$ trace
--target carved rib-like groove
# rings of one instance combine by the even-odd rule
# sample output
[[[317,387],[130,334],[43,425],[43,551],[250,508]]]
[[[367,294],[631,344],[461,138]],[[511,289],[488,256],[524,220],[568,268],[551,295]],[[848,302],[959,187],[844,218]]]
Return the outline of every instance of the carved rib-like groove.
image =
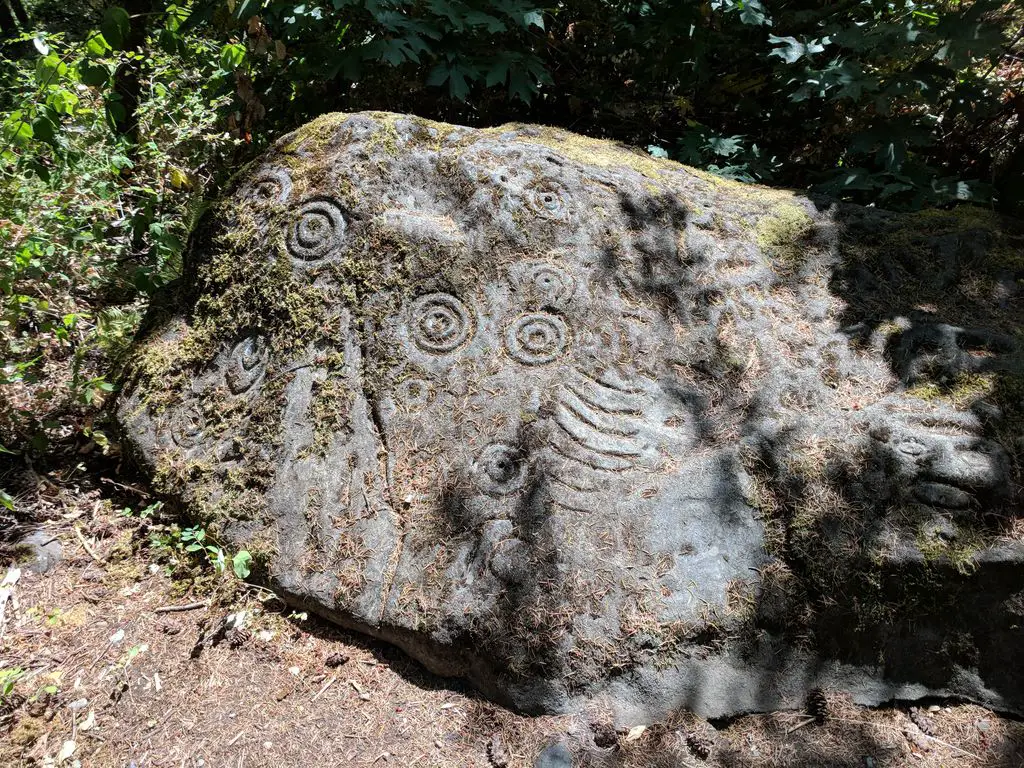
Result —
[[[620,457],[598,454],[574,442],[571,448],[567,448],[553,441],[550,448],[561,456],[582,466],[597,470],[611,472],[622,472],[633,468],[633,463]]]
[[[576,418],[598,431],[606,434],[624,437],[635,437],[638,433],[638,429],[634,427],[622,416],[627,414],[620,414],[618,418],[610,418],[606,415],[602,416],[602,410],[591,406],[586,401],[570,388],[566,387],[560,394],[559,403],[572,413]]]
[[[593,485],[585,485],[578,482],[575,478],[569,479],[562,477],[560,473],[556,470],[551,476],[552,480],[560,484],[573,491],[584,493],[598,490],[598,487]],[[564,469],[564,467],[559,467],[559,470]]]
[[[576,418],[562,403],[557,403],[555,410],[555,422],[572,440],[584,448],[599,454],[617,457],[638,458],[641,454],[636,440],[614,438],[595,430],[584,422]]]

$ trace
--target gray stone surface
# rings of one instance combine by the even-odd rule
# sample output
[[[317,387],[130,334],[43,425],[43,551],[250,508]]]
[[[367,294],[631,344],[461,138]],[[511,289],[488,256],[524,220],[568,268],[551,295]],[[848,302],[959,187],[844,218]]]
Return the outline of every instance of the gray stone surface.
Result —
[[[63,559],[63,548],[57,537],[45,531],[39,530],[30,533],[18,541],[18,546],[27,548],[29,555],[26,566],[30,571],[40,574],[47,573],[55,568]]]
[[[573,764],[572,756],[571,752],[564,742],[559,741],[552,744],[545,748],[538,756],[535,762],[535,768],[572,768]]]
[[[563,712],[596,701],[609,702],[622,722],[640,722],[684,706],[708,717],[799,705],[811,687],[843,687],[865,702],[953,693],[1005,709],[1024,710],[1024,671],[1009,670],[1024,643],[1024,559],[1020,521],[1021,295],[1021,225],[957,212],[916,218],[817,204],[789,193],[725,182],[612,145],[528,125],[478,131],[388,114],[328,115],[279,141],[192,238],[184,279],[152,311],[117,413],[127,440],[155,483],[227,546],[253,552],[255,576],[299,606],[401,646],[440,674],[464,676],[497,701],[531,712]]]

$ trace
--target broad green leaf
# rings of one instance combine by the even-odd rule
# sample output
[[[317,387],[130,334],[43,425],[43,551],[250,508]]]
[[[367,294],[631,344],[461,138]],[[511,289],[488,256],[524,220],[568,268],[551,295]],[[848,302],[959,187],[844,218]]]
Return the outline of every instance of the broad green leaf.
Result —
[[[9,115],[3,126],[3,132],[4,136],[8,141],[16,146],[23,147],[27,145],[34,135],[32,127],[27,116],[20,110],[16,110]]]
[[[56,136],[57,129],[52,120],[45,116],[38,116],[32,123],[33,138],[46,143],[53,143]]]
[[[531,26],[535,26],[542,30],[546,29],[543,14],[539,11],[531,11],[523,14],[523,27],[528,28]]]
[[[105,107],[105,111],[108,124],[113,128],[122,122],[127,118],[127,111],[122,103],[118,100],[110,98],[106,102]]]
[[[256,15],[262,10],[262,4],[261,0],[241,0],[234,9],[233,14],[237,19],[243,20],[247,20],[251,17]]]
[[[48,104],[59,114],[72,115],[79,102],[79,98],[73,93],[65,89],[59,89],[51,93],[47,100]]]
[[[68,67],[59,57],[52,53],[39,59],[36,65],[36,80],[40,85],[47,86],[55,84],[67,73]]]
[[[252,555],[246,550],[241,550],[235,554],[232,560],[232,568],[236,576],[240,579],[245,579],[250,575],[251,571],[250,564],[252,560]]]
[[[246,54],[246,49],[244,45],[239,43],[228,43],[221,50],[219,59],[221,68],[228,71],[232,71],[242,66],[245,60]]]
[[[797,62],[800,58],[824,51],[826,46],[831,42],[829,37],[802,42],[791,36],[781,37],[769,35],[769,43],[779,45],[768,54],[769,57],[777,57],[789,64]]]
[[[87,37],[86,45],[87,51],[90,55],[98,57],[103,56],[112,50],[109,44],[101,32],[94,32]]]
[[[123,48],[128,37],[130,29],[130,18],[124,8],[117,6],[107,7],[104,13],[100,28],[104,38],[108,45],[115,50]]]
[[[82,83],[87,86],[98,87],[106,84],[110,77],[110,71],[105,65],[90,61],[83,61],[79,67],[79,77]]]

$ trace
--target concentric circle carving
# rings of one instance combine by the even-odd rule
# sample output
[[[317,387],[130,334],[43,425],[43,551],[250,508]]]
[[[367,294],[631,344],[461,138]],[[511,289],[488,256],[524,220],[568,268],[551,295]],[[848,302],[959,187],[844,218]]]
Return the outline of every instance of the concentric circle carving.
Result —
[[[225,375],[225,380],[230,391],[235,394],[240,394],[250,389],[264,374],[269,358],[269,349],[265,338],[259,335],[250,335],[235,345],[230,354]]]
[[[410,310],[409,329],[410,337],[417,347],[426,352],[433,354],[445,354],[453,351],[462,345],[473,335],[473,320],[469,309],[457,298],[448,294],[435,293],[423,296],[414,301]]]
[[[560,267],[546,262],[537,262],[527,266],[525,276],[527,282],[540,297],[557,306],[561,306],[569,301],[575,293],[576,283],[572,275]]]
[[[416,408],[426,405],[433,399],[433,390],[431,384],[423,378],[412,377],[404,380],[397,385],[397,391],[400,401],[409,407]]]
[[[292,189],[292,182],[289,175],[283,169],[266,169],[257,174],[247,186],[246,196],[258,204],[263,203],[282,203],[287,201]]]
[[[544,218],[559,220],[565,219],[568,214],[567,194],[558,184],[549,183],[527,192],[527,204],[535,213]]]
[[[501,443],[495,443],[483,448],[473,465],[474,476],[479,487],[486,493],[492,495],[507,495],[521,488],[524,483],[526,475],[526,463],[521,453],[512,447]]]
[[[194,403],[186,407],[178,410],[171,419],[170,426],[171,437],[175,444],[186,449],[195,447],[202,438],[205,425],[205,418],[200,408]]]
[[[290,255],[299,261],[310,262],[321,260],[340,249],[345,237],[346,225],[340,206],[330,200],[318,199],[304,203],[300,208],[296,219],[289,229],[287,237],[287,248]]]
[[[551,362],[561,355],[568,342],[568,330],[563,320],[558,316],[547,313],[529,313],[519,317],[507,328],[505,336],[505,344],[508,352],[513,359],[525,365],[538,365]]]

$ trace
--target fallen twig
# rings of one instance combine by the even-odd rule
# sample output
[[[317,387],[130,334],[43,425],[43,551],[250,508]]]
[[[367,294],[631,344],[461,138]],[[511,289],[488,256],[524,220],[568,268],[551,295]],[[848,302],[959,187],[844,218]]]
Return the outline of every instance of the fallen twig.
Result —
[[[181,612],[199,609],[208,607],[205,602],[200,601],[181,605],[167,605],[158,607],[153,611],[156,613],[162,613]]]
[[[117,482],[101,476],[100,481],[108,484],[134,493],[142,497],[149,497],[151,494],[144,490],[137,487]]]
[[[870,725],[875,727],[887,729],[902,733],[902,729],[891,725],[863,720],[849,718],[833,717],[829,719],[845,722],[855,723],[863,725]],[[967,756],[977,760],[982,760],[981,756],[961,748],[930,735],[924,734],[925,738],[936,743],[950,748]]]
[[[791,734],[796,731],[815,721],[818,718],[814,717],[810,717],[794,725],[787,729],[786,734]]]
[[[337,679],[336,677],[331,677],[328,681],[311,699],[311,701],[317,700],[329,687],[335,683]]]
[[[2,637],[5,629],[6,619],[6,609],[9,599],[17,607],[14,595],[15,586],[20,578],[22,571],[18,568],[10,568],[0,584],[0,637]]]
[[[102,564],[103,560],[90,546],[87,542],[79,527],[76,525],[74,528],[75,533],[83,548],[90,557],[96,562]]]

